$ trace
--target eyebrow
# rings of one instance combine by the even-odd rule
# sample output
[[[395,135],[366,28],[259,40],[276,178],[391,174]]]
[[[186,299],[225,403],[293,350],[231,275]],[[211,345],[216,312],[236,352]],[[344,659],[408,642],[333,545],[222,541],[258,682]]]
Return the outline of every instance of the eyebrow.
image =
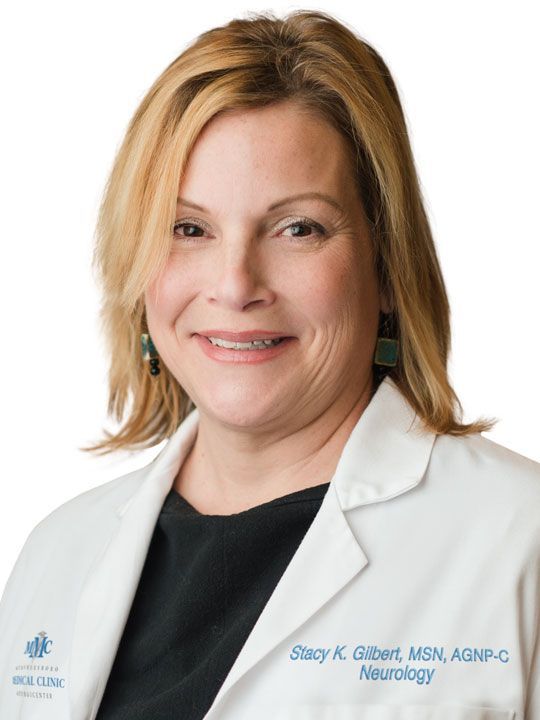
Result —
[[[317,199],[325,201],[339,211],[343,212],[342,206],[333,198],[325,193],[315,192],[305,192],[285,198],[270,205],[266,211],[269,212],[289,203],[296,200],[311,199]],[[197,210],[206,213],[210,212],[205,208],[186,199],[177,196],[177,203]]]

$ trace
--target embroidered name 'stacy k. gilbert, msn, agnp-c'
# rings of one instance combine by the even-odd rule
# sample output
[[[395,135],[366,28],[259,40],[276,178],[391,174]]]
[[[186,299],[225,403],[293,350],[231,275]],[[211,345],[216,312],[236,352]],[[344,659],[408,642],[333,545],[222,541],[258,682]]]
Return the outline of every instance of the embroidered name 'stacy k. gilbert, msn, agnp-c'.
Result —
[[[48,636],[46,631],[40,631],[33,637],[21,643],[21,664],[14,666],[11,681],[17,696],[47,700],[52,700],[56,693],[63,692],[66,686],[66,679],[62,675],[60,667],[54,662],[54,641]],[[22,659],[27,659],[26,664]]]

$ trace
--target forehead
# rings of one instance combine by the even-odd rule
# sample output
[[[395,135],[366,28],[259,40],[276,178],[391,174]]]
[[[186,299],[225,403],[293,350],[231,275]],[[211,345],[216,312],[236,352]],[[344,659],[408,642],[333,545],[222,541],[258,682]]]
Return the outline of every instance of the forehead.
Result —
[[[312,190],[323,192],[345,194],[351,182],[351,160],[349,148],[344,138],[328,121],[297,103],[288,101],[262,108],[227,111],[211,119],[200,134],[191,152],[179,189],[182,196],[206,194],[221,197],[240,190],[251,197],[257,192],[265,191],[265,203],[273,195],[291,194]]]

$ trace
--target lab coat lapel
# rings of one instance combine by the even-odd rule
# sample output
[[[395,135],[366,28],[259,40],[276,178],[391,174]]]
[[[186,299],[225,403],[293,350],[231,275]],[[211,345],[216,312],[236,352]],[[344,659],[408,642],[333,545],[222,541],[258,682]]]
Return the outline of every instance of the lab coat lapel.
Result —
[[[198,421],[198,412],[195,408],[186,418],[158,455],[149,465],[146,477],[133,495],[116,510],[117,523],[94,562],[82,589],[76,616],[71,656],[70,683],[70,720],[94,720],[103,694],[140,578],[150,543],[162,505],[173,484],[177,472],[195,438]]]
[[[222,698],[243,675],[283,640],[307,620],[367,565],[368,559],[352,533],[338,502],[335,487],[331,484],[313,521],[291,561],[287,567],[219,691],[204,720],[209,720],[213,717]]]
[[[212,720],[222,700],[240,678],[275,647],[305,622],[360,572],[370,562],[350,527],[346,513],[358,506],[390,499],[417,486],[425,473],[436,435],[423,428],[418,418],[393,381],[388,376],[381,384],[347,440],[329,487],[317,514],[246,641],[204,719]]]

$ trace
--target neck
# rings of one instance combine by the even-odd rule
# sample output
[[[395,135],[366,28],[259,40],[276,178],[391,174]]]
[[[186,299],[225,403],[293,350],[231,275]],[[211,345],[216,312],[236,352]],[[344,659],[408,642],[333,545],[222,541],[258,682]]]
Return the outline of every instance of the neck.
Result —
[[[282,418],[272,428],[241,430],[227,426],[199,409],[200,418],[196,439],[174,482],[174,489],[199,511],[206,514],[228,514],[242,511],[286,494],[331,481],[346,440],[371,399],[373,391],[373,380],[371,374],[351,404],[351,399],[346,392],[307,422],[297,418],[295,427],[283,422]]]

